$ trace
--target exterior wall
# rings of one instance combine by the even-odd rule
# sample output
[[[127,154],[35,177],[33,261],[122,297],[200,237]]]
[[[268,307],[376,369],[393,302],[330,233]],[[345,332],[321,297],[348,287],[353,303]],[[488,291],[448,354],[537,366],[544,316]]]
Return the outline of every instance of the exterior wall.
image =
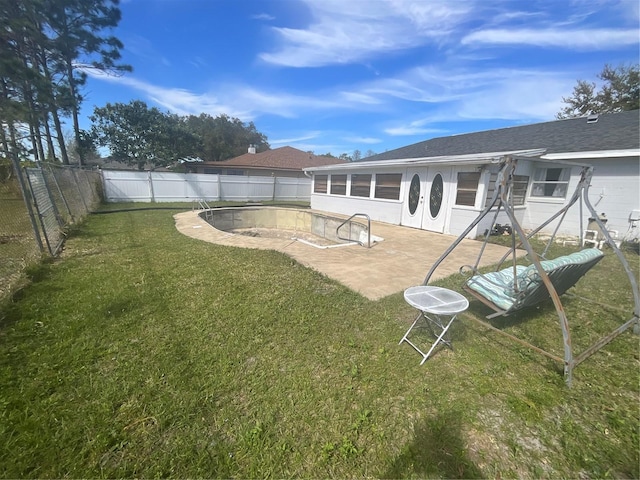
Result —
[[[351,183],[351,174],[372,174],[372,180],[370,197],[352,197],[348,195],[338,195],[327,193],[314,193],[312,184],[311,191],[311,208],[317,210],[338,213],[349,216],[355,213],[365,213],[373,220],[398,225],[400,225],[405,188],[404,167],[392,169],[381,169],[343,170],[338,171],[322,170],[321,175],[330,175],[334,174],[347,175],[346,192],[350,193]],[[403,175],[401,182],[400,195],[400,200],[391,200],[374,198],[374,178],[377,173],[399,173]]]
[[[621,237],[629,228],[629,217],[633,211],[640,212],[640,160],[636,157],[588,159],[574,161],[595,166],[589,194],[590,201],[598,213],[604,213],[608,219],[607,228],[618,231]],[[531,230],[536,228],[563,207],[573,194],[580,179],[581,167],[566,162],[557,164],[533,160],[519,160],[516,174],[528,176],[529,180],[524,205],[515,207],[515,216],[524,230]],[[366,213],[374,220],[400,225],[402,221],[410,179],[405,168],[397,165],[392,171],[390,167],[378,170],[374,168],[335,171],[323,170],[321,174],[348,174],[347,189],[349,193],[351,174],[397,173],[403,174],[399,201],[373,199],[373,186],[370,198],[311,193],[311,205],[313,209],[350,215],[354,213]],[[443,201],[448,207],[444,230],[445,234],[460,235],[473,222],[484,208],[489,189],[491,173],[496,171],[498,165],[486,165],[480,177],[475,206],[455,206],[457,182],[457,172],[478,172],[480,165],[451,166],[453,172],[445,193],[446,197]],[[531,196],[536,168],[570,168],[571,173],[568,182],[565,198]],[[557,235],[576,237],[580,235],[580,206],[578,201],[567,213],[558,231]],[[492,227],[494,222],[493,212],[483,218],[473,231],[468,234],[468,238],[476,238]],[[584,206],[582,212],[582,228],[586,230],[591,214]],[[505,224],[511,223],[504,212],[500,212],[494,223]],[[540,232],[552,234],[557,225],[558,219]],[[429,169],[427,165],[422,167],[411,167],[414,171],[420,168]]]
[[[629,229],[629,217],[633,210],[640,210],[640,195],[639,191],[640,171],[640,164],[638,158],[624,158],[600,159],[588,159],[580,162],[594,165],[592,181],[589,190],[589,200],[599,214],[604,213],[608,219],[607,227],[612,230],[617,230],[621,236]],[[530,196],[530,191],[527,200],[527,207],[522,226],[527,229],[534,228],[562,207],[573,193],[579,180],[580,167],[574,167],[568,189],[567,199],[557,200],[550,198],[541,199]],[[576,236],[580,235],[580,209],[578,201],[569,211],[558,231],[558,235]],[[582,229],[587,228],[591,214],[586,207],[583,207],[582,218]],[[551,233],[556,224],[551,224],[544,232]]]
[[[391,224],[400,225],[402,206],[402,201],[371,199],[356,197],[339,196],[327,194],[317,194],[311,193],[311,209],[327,212],[337,213],[350,216],[356,213],[366,213],[373,221],[379,221]]]
[[[488,190],[492,173],[497,173],[499,165],[467,166],[455,167],[450,190],[450,201],[451,209],[449,219],[446,225],[445,233],[457,236],[461,235],[478,216],[484,210],[487,199],[492,193]],[[474,206],[463,206],[455,204],[457,189],[457,174],[463,172],[476,172],[480,168],[482,169]],[[467,238],[476,238],[492,228],[494,223],[503,225],[512,223],[503,210],[495,218],[495,210],[487,215],[468,233]],[[516,170],[516,175],[526,175],[532,178],[533,170],[531,162],[521,161]],[[516,206],[514,210],[516,218],[521,225],[526,211],[526,206]]]
[[[608,220],[607,225],[608,229],[616,230],[622,235],[630,228],[629,218],[633,210],[640,211],[640,158],[617,158],[615,159],[598,159],[590,162],[594,167],[594,172],[589,192],[589,200],[599,214],[605,213]],[[585,217],[585,226],[588,220]]]

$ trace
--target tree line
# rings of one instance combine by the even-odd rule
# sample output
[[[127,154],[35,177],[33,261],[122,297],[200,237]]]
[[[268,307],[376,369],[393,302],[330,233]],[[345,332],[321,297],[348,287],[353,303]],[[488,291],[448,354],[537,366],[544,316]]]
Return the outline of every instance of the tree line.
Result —
[[[183,116],[162,112],[155,107],[149,108],[144,101],[134,100],[127,104],[117,103],[95,108],[91,117],[92,123],[90,137],[94,145],[108,147],[114,159],[137,165],[140,170],[146,165],[153,167],[172,165],[179,160],[188,158],[217,161],[229,159],[247,152],[247,148],[252,144],[258,152],[270,149],[267,137],[258,131],[253,122],[245,123],[238,119],[223,114],[215,117],[206,114]]]
[[[39,161],[50,160],[69,164],[69,158],[62,129],[62,117],[71,117],[73,124],[74,138],[81,161],[90,143],[88,136],[80,129],[78,118],[83,97],[81,90],[87,79],[87,72],[95,70],[115,76],[133,70],[130,66],[118,63],[121,56],[122,43],[108,32],[120,22],[119,0],[0,0],[0,118],[2,122],[0,141],[4,155],[31,156]]]

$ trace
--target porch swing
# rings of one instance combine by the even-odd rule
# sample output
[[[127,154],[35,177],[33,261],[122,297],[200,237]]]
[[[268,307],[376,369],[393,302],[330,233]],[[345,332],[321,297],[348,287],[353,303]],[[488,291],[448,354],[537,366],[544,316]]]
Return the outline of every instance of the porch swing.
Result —
[[[578,184],[572,196],[564,206],[532,231],[525,233],[515,215],[513,197],[514,175],[518,159],[513,156],[504,156],[500,162],[493,197],[476,219],[468,226],[431,267],[423,283],[427,285],[436,269],[446,258],[486,216],[493,214],[492,227],[502,211],[506,215],[511,225],[511,248],[500,260],[495,271],[486,273],[479,272],[478,267],[491,234],[490,229],[486,233],[475,264],[460,266],[460,273],[467,276],[462,288],[494,311],[487,319],[507,315],[533,306],[550,298],[555,306],[563,336],[564,358],[548,352],[473,316],[468,316],[486,327],[546,356],[564,364],[564,377],[567,385],[571,386],[574,368],[633,325],[634,333],[640,333],[640,295],[635,277],[627,261],[589,201],[588,193],[593,171],[591,166],[583,166]],[[600,229],[605,241],[612,249],[625,270],[633,291],[634,309],[630,319],[583,351],[574,357],[568,319],[560,297],[604,257],[603,252],[596,248],[590,248],[554,259],[547,259],[546,256],[557,235],[561,225],[571,207],[580,201],[580,245],[583,244],[582,232],[583,204],[587,207]],[[530,239],[559,218],[559,221],[541,253],[537,254],[533,249]],[[529,266],[518,264],[518,251],[522,247],[526,252],[526,256],[530,262]],[[510,257],[511,265],[503,268],[504,263]]]

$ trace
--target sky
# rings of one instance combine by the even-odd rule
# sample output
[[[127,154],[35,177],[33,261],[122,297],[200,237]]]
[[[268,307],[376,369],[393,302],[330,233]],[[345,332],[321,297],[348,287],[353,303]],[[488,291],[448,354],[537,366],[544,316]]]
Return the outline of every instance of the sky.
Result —
[[[257,130],[266,135],[271,148],[289,146],[319,154],[379,153],[436,137],[554,120],[579,79],[596,83],[604,65],[629,65],[639,63],[640,7],[636,0],[121,0],[122,20],[110,33],[123,42],[122,62],[133,66],[133,72],[118,76],[92,73],[84,90],[81,127],[88,128],[94,107],[140,100],[159,110],[180,115],[225,114],[254,124]]]

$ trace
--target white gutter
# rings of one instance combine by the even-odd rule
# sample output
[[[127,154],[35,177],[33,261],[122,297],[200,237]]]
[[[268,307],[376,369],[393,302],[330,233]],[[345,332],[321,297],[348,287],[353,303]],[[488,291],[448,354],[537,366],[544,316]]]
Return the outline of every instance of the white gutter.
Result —
[[[606,150],[596,151],[574,152],[556,153],[546,154],[541,157],[542,159],[551,160],[561,160],[584,159],[610,158],[631,157],[636,157],[640,156],[640,149],[627,149],[623,150]]]

